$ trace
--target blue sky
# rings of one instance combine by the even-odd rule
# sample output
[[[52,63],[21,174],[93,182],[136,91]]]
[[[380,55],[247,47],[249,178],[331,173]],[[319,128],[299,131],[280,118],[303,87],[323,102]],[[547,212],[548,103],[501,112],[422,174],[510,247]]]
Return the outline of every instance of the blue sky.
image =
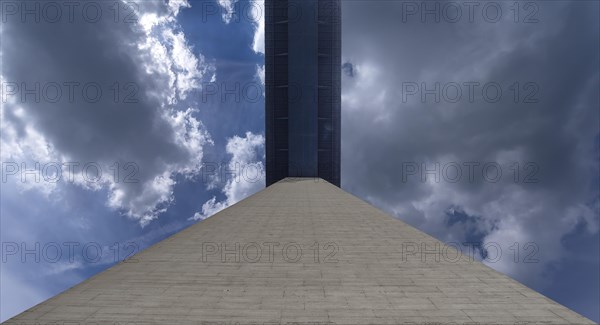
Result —
[[[407,2],[373,1],[347,1],[343,3],[343,54],[342,187],[398,218],[446,242],[478,241],[478,258],[487,256],[483,248],[498,243],[506,254],[498,261],[485,263],[595,321],[600,321],[599,209],[598,192],[599,101],[598,2],[534,2],[535,7],[518,7],[518,15],[509,3],[499,2],[503,14],[496,21],[476,10],[471,20],[466,15],[452,23],[442,14],[438,23],[432,15],[408,14]],[[115,22],[109,13],[93,24],[75,14],[75,22],[34,23],[10,16],[2,31],[2,140],[1,242],[2,246],[0,322],[112,266],[116,260],[147,247],[264,187],[264,178],[236,181],[228,170],[241,168],[264,169],[264,97],[225,95],[223,89],[255,89],[262,86],[260,74],[264,62],[259,19],[247,19],[253,8],[260,8],[260,1],[154,1],[139,2],[138,23]],[[35,87],[35,83],[69,82],[98,82],[106,94],[98,103],[76,97],[72,103],[64,95],[58,103],[7,93],[6,83]],[[35,169],[36,161],[42,166],[63,165],[62,178],[57,182],[37,181],[31,172],[23,182],[21,169]],[[464,83],[499,84],[504,96],[494,103],[477,91],[470,102]],[[103,177],[90,183],[78,169],[70,181],[64,163],[94,164],[103,171]],[[502,178],[491,181],[479,172],[469,181],[464,163],[501,166]],[[136,103],[112,102],[110,86],[118,82],[123,95],[129,82],[137,86]],[[447,96],[423,95],[421,90],[437,88],[446,90],[458,85],[464,94],[457,102]],[[528,242],[536,246],[535,263],[522,263]],[[456,182],[445,171],[460,165],[464,174]],[[519,242],[520,259],[515,263],[510,246]],[[61,257],[51,262],[54,244],[63,248]],[[34,249],[39,242],[40,252],[20,258],[24,249]],[[71,262],[65,247],[76,244]],[[121,173],[116,179],[111,168],[116,162]],[[133,183],[122,178],[133,170]],[[211,173],[206,166],[217,166],[220,173]],[[103,250],[99,256],[92,254],[98,246]],[[514,82],[520,91],[515,102]],[[519,173],[515,182],[514,162]],[[532,183],[523,179],[534,174]],[[537,101],[526,102],[527,94]]]

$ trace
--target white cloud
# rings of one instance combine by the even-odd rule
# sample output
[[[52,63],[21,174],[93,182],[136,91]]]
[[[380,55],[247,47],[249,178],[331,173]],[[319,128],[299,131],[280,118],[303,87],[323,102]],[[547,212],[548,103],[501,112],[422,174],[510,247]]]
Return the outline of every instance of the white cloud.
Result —
[[[181,8],[187,8],[191,7],[190,3],[186,0],[168,0],[168,5],[170,9],[173,14],[173,16],[177,16]],[[137,0],[140,1],[145,1],[143,0]]]
[[[265,53],[265,38],[264,34],[265,28],[265,15],[264,0],[251,0],[251,16],[253,19],[254,29],[255,27],[253,42],[253,49],[255,53]]]
[[[197,212],[191,219],[195,220],[199,220],[207,218],[220,211],[261,190],[265,186],[264,165],[262,161],[264,158],[264,136],[247,132],[245,137],[235,136],[229,139],[226,148],[226,152],[232,156],[228,164],[226,179],[220,181],[226,181],[222,191],[226,198],[222,201],[217,201],[215,196],[203,204],[201,212]]]
[[[210,79],[215,75],[215,67],[208,63],[202,54],[195,55],[192,47],[188,43],[176,20],[176,15],[179,11],[179,6],[174,8],[170,7],[170,11],[166,14],[159,16],[153,12],[140,15],[139,21],[145,36],[138,45],[143,54],[147,56],[143,62],[146,70],[149,74],[158,73],[168,77],[169,104],[176,103],[177,99],[184,100],[189,92],[200,87],[200,81]]]
[[[264,95],[265,83],[265,66],[263,65],[257,65],[256,68],[256,74],[255,76],[261,83],[263,91],[263,97],[265,94]]]
[[[264,0],[251,0],[251,16],[253,20],[254,29],[253,46],[252,46],[255,53],[264,55],[265,51],[265,40],[264,36],[265,26],[265,17]],[[264,97],[265,75],[265,68],[264,64],[262,65],[256,65],[256,77],[260,80],[263,87],[263,95]]]
[[[237,0],[218,0],[219,5],[221,6],[223,10],[222,17],[223,21],[228,24],[229,24],[231,20],[233,17],[235,10],[235,5],[237,2]]]
[[[253,39],[252,48],[255,53],[264,55],[265,51],[265,40],[264,36],[265,24],[265,15],[264,0],[251,0],[248,7],[249,11],[247,18],[251,19],[254,30],[254,34]],[[263,90],[263,95],[264,97],[265,75],[265,68],[264,64],[260,65],[256,65],[256,70],[255,77],[261,82]]]

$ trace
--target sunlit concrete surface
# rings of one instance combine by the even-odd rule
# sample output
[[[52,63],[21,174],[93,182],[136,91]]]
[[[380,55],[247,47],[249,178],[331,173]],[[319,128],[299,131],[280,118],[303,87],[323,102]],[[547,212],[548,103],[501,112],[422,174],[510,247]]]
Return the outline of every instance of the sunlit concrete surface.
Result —
[[[8,324],[84,323],[113,324],[118,323],[211,324],[232,324],[310,322],[343,324],[470,323],[476,322],[502,324],[528,323],[559,324],[594,324],[589,320],[478,262],[464,255],[454,258],[451,250],[442,259],[430,254],[423,256],[414,249],[422,243],[431,248],[442,244],[435,239],[389,216],[365,202],[322,180],[288,178],[241,202],[155,245],[124,262],[9,320]]]

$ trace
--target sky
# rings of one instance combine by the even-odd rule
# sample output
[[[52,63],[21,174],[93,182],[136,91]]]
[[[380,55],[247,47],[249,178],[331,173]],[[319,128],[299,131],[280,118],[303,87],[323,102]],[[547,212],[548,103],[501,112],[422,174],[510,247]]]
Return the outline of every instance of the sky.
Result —
[[[61,1],[49,6],[43,2],[3,2],[1,40],[1,151],[2,168],[0,234],[3,249],[0,272],[0,321],[4,321],[169,236],[264,188],[264,8],[261,0],[152,0],[124,2],[89,1],[71,8]],[[595,321],[600,322],[599,148],[600,144],[599,88],[599,3],[595,1],[470,2],[342,1],[342,188],[415,227],[447,243],[474,248],[475,258]]]

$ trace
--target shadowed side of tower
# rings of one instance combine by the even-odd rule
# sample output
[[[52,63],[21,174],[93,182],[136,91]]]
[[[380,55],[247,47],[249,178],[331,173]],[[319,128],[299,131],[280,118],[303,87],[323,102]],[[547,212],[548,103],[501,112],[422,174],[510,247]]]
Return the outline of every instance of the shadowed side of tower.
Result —
[[[341,0],[265,0],[265,40],[266,150],[266,181],[268,186],[286,177],[320,177],[337,186],[340,186],[341,62]]]
[[[443,243],[380,211],[365,202],[322,180],[288,178],[137,254],[131,261],[121,263],[9,320],[8,324],[92,323],[109,324],[123,323],[214,324],[278,324],[310,322],[344,324],[460,323],[527,324],[594,324],[589,320],[482,264],[450,248],[440,250],[437,256],[430,251],[438,247],[444,247]]]

